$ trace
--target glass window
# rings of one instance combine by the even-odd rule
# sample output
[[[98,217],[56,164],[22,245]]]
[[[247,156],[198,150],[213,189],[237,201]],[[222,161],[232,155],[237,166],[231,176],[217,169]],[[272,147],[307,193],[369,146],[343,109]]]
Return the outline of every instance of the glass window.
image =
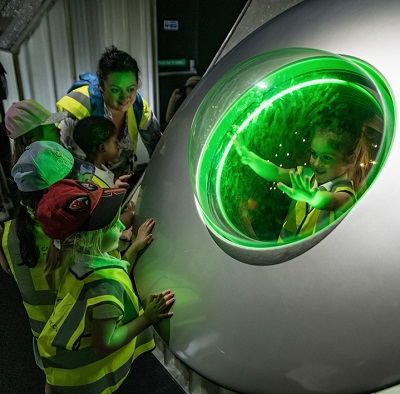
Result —
[[[192,184],[200,212],[212,234],[218,238],[218,244],[236,245],[242,248],[265,250],[301,242],[330,227],[329,232],[338,225],[343,217],[368,189],[379,172],[389,151],[394,129],[394,107],[389,89],[382,76],[370,65],[358,59],[311,49],[291,48],[261,54],[238,65],[220,78],[203,100],[193,120],[189,145],[189,167]],[[323,185],[333,189],[330,193],[346,193],[351,197],[337,210],[319,209],[303,201],[303,206],[279,188],[277,182],[259,174],[243,159],[240,146],[282,169],[294,169],[303,176],[308,175],[311,189]],[[342,128],[351,133],[352,142],[337,142],[343,137],[336,137]],[[265,264],[277,263],[285,259],[281,257]],[[335,172],[336,166],[344,162],[344,175],[341,167]],[[327,145],[317,145],[322,139]],[[349,147],[356,141],[345,153],[343,146]],[[339,158],[332,158],[336,153]]]

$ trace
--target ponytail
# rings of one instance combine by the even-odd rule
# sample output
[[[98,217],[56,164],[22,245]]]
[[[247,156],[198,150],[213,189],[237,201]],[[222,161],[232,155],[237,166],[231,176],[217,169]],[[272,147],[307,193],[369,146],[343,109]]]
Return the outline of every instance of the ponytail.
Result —
[[[16,230],[19,241],[20,254],[22,260],[21,265],[25,265],[32,269],[37,265],[40,255],[39,249],[36,244],[36,228],[37,224],[35,214],[36,208],[39,201],[43,194],[43,191],[34,192],[26,193],[20,192],[20,198],[21,196],[20,204],[17,210],[16,217]]]
[[[353,182],[354,187],[357,193],[361,187],[361,194],[365,191],[367,185],[363,185],[363,184],[371,168],[371,160],[370,151],[367,140],[364,127],[361,128],[361,134],[356,151],[355,152],[356,158],[354,166],[351,167],[348,172],[349,177]]]

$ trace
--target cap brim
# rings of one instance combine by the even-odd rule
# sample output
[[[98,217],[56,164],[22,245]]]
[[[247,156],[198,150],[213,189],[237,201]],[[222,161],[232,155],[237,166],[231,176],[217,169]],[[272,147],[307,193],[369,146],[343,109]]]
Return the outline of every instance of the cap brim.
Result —
[[[107,226],[112,222],[119,211],[121,207],[126,191],[125,189],[103,189],[102,195],[91,214],[87,224],[86,230],[91,231],[98,230]]]
[[[41,125],[45,125],[58,123],[60,122],[68,116],[68,112],[57,112],[59,113],[55,113],[51,114],[49,118],[44,121]]]

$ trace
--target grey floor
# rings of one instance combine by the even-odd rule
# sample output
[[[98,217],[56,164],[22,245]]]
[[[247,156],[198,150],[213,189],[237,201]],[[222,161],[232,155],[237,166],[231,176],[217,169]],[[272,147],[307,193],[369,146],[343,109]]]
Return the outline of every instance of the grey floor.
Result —
[[[0,268],[0,394],[29,394],[44,393],[45,378],[43,372],[35,365],[32,349],[32,338],[26,313],[21,300],[20,294],[13,279]],[[118,391],[119,394],[149,394],[153,393],[162,394],[184,394],[183,390],[159,362],[150,352],[141,356],[134,362],[130,373],[125,381]]]

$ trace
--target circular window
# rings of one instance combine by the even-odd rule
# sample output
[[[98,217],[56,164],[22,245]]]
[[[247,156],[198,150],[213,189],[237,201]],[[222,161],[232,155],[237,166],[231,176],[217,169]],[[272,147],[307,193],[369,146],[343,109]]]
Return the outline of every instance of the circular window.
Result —
[[[209,230],[220,247],[237,259],[250,264],[275,264],[292,258],[310,248],[334,229],[368,189],[379,172],[388,153],[394,130],[394,107],[388,86],[376,70],[361,60],[312,49],[291,48],[261,54],[238,65],[222,77],[204,98],[194,118],[189,143],[189,168],[192,185],[199,209]],[[284,177],[270,176],[268,168],[272,168]],[[352,137],[346,141],[339,135],[344,132]],[[330,205],[324,202],[332,200],[336,203]]]

